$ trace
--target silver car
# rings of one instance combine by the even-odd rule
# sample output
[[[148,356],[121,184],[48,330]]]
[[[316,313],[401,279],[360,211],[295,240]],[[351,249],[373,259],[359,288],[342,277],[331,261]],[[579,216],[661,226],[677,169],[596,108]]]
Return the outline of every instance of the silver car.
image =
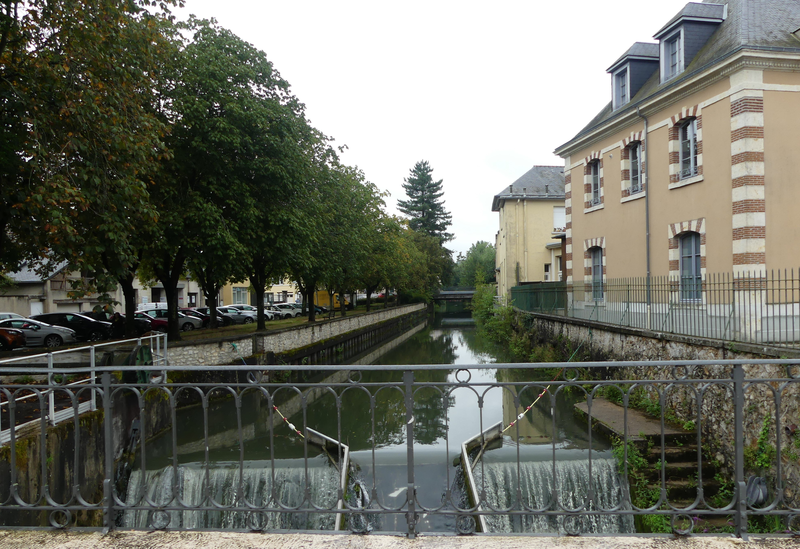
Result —
[[[22,318],[8,318],[10,319],[0,320],[0,327],[7,328],[14,328],[22,330],[26,336],[27,346],[44,346],[50,348],[56,348],[64,344],[69,344],[77,342],[75,331],[69,328],[51,325],[37,320]]]
[[[178,311],[178,324],[181,331],[190,331],[196,329],[202,328],[202,320],[193,316],[186,315]],[[169,316],[167,309],[159,308],[157,309],[142,309],[140,312],[150,316],[154,318],[158,318],[168,320]]]
[[[253,306],[245,304],[234,304],[227,307],[237,309],[246,315],[251,316],[255,319],[257,318],[257,308]],[[271,320],[274,314],[265,307],[265,320]]]

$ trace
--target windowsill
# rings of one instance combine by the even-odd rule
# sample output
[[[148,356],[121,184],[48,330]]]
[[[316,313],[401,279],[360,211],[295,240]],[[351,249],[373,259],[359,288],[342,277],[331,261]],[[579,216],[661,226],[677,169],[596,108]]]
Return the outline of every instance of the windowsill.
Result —
[[[679,182],[669,184],[668,189],[671,190],[679,188],[693,184],[701,182],[705,179],[703,175],[698,175],[690,178],[680,180]]]
[[[645,197],[646,195],[646,191],[640,191],[627,197],[621,198],[621,203],[624,203],[640,199]]]
[[[604,204],[602,203],[597,205],[596,205],[584,210],[584,214],[590,213],[596,211],[604,209]]]

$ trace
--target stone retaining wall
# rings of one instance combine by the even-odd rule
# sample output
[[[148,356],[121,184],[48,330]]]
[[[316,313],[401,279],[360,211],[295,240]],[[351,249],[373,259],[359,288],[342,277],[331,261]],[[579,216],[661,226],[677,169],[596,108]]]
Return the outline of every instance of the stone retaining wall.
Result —
[[[591,356],[618,361],[635,361],[643,364],[607,372],[609,379],[628,380],[675,380],[676,384],[641,384],[653,400],[659,401],[660,393],[664,395],[665,408],[683,421],[699,421],[702,442],[711,449],[711,455],[730,473],[735,462],[734,401],[731,382],[734,367],[726,365],[686,368],[680,366],[680,360],[757,360],[781,358],[800,358],[798,351],[739,344],[639,330],[556,316],[523,313],[528,315],[531,337],[538,341],[570,340],[573,350],[582,343]],[[777,473],[777,461],[781,462],[785,499],[796,507],[800,498],[800,429],[795,433],[791,426],[800,425],[800,379],[788,383],[772,382],[749,382],[756,379],[785,379],[792,376],[785,365],[750,364],[743,367],[745,382],[743,414],[744,448],[759,452],[758,437],[766,420],[770,426],[766,446],[777,451],[779,432],[781,447],[769,470],[759,471],[752,468],[745,474],[766,475],[771,481],[770,497],[775,496],[774,483]],[[675,367],[648,366],[647,361],[677,361]],[[706,382],[683,384],[684,379],[710,380]],[[795,368],[793,375],[800,378],[800,368]],[[631,386],[619,386],[625,391]]]
[[[278,353],[307,346],[391,319],[426,309],[426,304],[413,304],[405,306],[388,308],[365,314],[342,317],[312,325],[303,325],[273,332],[259,333],[244,336],[220,338],[204,343],[189,342],[170,344],[168,348],[168,362],[170,366],[211,365],[231,364],[245,357],[267,352]]]

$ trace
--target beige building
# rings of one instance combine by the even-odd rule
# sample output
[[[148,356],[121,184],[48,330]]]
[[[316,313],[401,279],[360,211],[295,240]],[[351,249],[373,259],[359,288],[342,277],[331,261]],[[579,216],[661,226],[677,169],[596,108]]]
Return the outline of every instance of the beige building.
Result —
[[[254,295],[249,291],[250,287],[249,281],[231,283],[223,287],[220,293],[220,304],[230,305],[235,304],[247,304],[254,305]],[[285,302],[294,303],[296,299],[299,295],[295,284],[288,280],[283,280],[267,289],[265,293],[265,302],[270,303],[281,303]]]
[[[496,267],[499,296],[508,296],[509,289],[523,282],[560,280],[562,275],[561,240],[554,239],[565,227],[564,175],[563,168],[550,166],[535,166],[493,198],[492,211],[499,212],[499,230],[496,236]]]
[[[693,288],[708,273],[760,273],[800,267],[800,224],[797,220],[800,186],[794,165],[800,146],[800,0],[720,0],[689,4],[654,35],[656,43],[636,43],[608,69],[612,80],[610,103],[585,128],[555,151],[565,162],[566,220],[566,281],[590,283],[625,277],[668,276],[680,277],[681,297],[694,299]],[[580,86],[578,70],[566,85]],[[595,285],[599,292],[593,299],[602,300],[602,285]]]

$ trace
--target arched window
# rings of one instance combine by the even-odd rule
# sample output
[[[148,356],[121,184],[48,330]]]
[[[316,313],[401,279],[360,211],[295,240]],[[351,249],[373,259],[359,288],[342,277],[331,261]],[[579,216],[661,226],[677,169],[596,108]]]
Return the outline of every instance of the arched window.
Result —
[[[681,300],[700,300],[702,296],[701,255],[701,234],[694,232],[688,232],[680,237],[680,264]]]

